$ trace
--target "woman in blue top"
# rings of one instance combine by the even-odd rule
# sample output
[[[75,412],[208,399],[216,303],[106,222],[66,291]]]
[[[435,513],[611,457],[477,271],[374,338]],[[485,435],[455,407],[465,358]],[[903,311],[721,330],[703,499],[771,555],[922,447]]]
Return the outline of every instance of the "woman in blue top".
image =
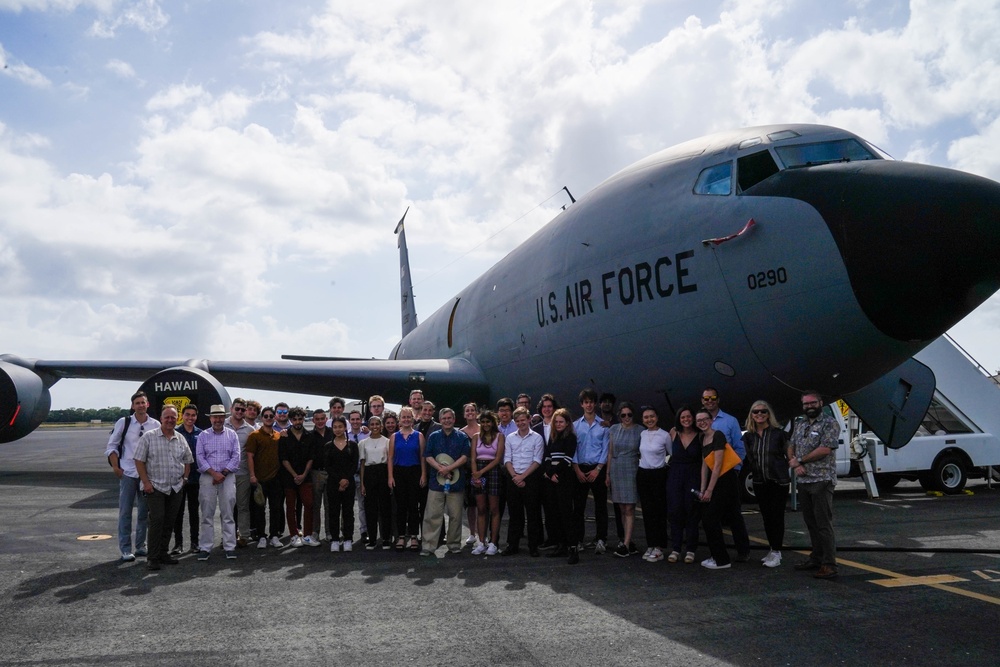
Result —
[[[397,551],[403,551],[409,538],[409,550],[416,551],[421,548],[417,537],[420,531],[419,512],[420,489],[426,485],[426,463],[424,459],[425,442],[421,433],[413,428],[415,419],[413,410],[409,407],[402,407],[399,416],[399,429],[390,440],[388,455],[388,484],[393,489],[396,500]]]

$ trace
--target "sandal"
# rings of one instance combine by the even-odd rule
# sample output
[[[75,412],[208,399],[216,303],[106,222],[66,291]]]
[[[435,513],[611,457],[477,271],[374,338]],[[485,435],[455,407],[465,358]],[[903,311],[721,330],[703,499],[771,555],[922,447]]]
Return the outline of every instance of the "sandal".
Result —
[[[395,544],[395,550],[400,552],[404,550],[405,548],[405,539],[401,537],[400,537]]]
[[[684,558],[684,563],[689,564],[694,563],[695,559],[695,553],[691,551],[687,552]]]
[[[410,539],[409,550],[414,551],[420,551],[420,544],[416,537]]]
[[[678,562],[680,556],[679,552],[675,551],[672,551],[669,555],[667,559],[669,563],[674,563]]]

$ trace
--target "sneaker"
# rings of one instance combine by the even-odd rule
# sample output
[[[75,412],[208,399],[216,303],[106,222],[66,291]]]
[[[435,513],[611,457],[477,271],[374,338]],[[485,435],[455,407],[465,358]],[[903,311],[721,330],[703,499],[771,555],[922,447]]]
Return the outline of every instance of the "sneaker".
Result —
[[[331,541],[330,550],[332,552],[339,552],[341,548],[341,543],[338,541]]]
[[[447,550],[449,554],[457,555],[462,553],[462,548],[460,547],[451,547]]]
[[[302,542],[305,546],[314,547],[320,547],[320,542],[311,536],[307,536],[302,538]]]
[[[690,551],[686,553],[684,559],[684,563],[691,564],[695,562],[695,553]]]
[[[579,552],[578,548],[574,548],[570,547],[567,558],[567,564],[574,565],[579,563]]]
[[[320,543],[320,539],[319,534],[315,532],[309,537],[318,544]]]
[[[673,563],[677,563],[680,557],[680,553],[676,551],[672,551],[667,558],[668,562]]]
[[[538,547],[540,551],[545,551],[555,549],[559,547],[559,543],[546,540]]]
[[[269,542],[270,546],[277,548],[281,548],[284,546],[280,538],[276,536],[272,536]]]
[[[630,555],[634,555],[639,553],[638,547],[636,546],[634,542],[629,542],[628,547]]]
[[[375,550],[378,546],[376,542],[372,541],[374,542],[369,542],[365,545],[366,550]]]
[[[721,565],[717,564],[713,558],[709,558],[702,561],[701,566],[711,570],[726,569],[731,568],[731,563]]]
[[[476,555],[476,556],[484,554],[487,550],[487,546],[480,542],[471,550],[472,555]]]
[[[765,558],[763,562],[764,567],[773,568],[780,566],[782,558],[781,553],[777,551],[771,551]]]
[[[471,535],[466,539],[465,544],[468,546],[475,546],[480,543],[477,535],[473,534],[469,534]]]
[[[735,562],[742,563],[749,562],[750,556],[749,552],[742,554],[737,554],[734,560]]]
[[[760,559],[762,563],[764,563],[770,558],[772,553],[774,553],[773,551],[769,551],[765,556]]]
[[[147,557],[147,550],[144,548],[140,548],[135,550],[134,555],[136,557]]]
[[[421,550],[419,555],[425,557],[433,556],[434,552],[427,550]]]
[[[619,543],[619,544],[614,551],[614,555],[618,557],[628,557],[630,554],[628,547],[623,543]]]
[[[353,544],[351,540],[347,540],[342,543],[343,551],[346,552],[351,552],[353,548]]]
[[[392,545],[389,541],[385,540],[382,541],[381,548],[383,550],[390,550],[392,549]]]
[[[120,558],[120,562],[133,562],[137,559],[133,553],[123,551]]]
[[[494,543],[488,543],[485,553],[486,556],[494,556],[498,554],[498,549]]]
[[[182,545],[178,543],[169,553],[171,556],[181,555],[185,552]]]
[[[647,548],[642,557],[643,560],[648,560],[650,555],[653,551],[653,547],[648,547],[650,548]]]
[[[197,559],[199,561],[208,561],[209,559],[209,555],[210,555],[208,551],[201,550],[198,552]]]
[[[226,559],[230,560],[234,560],[238,557],[237,556],[235,551],[226,551],[225,554]]]
[[[662,552],[659,548],[653,548],[650,554],[646,560],[649,562],[658,562],[663,560],[664,556]]]
[[[259,549],[266,549],[268,543],[267,538],[263,537],[261,537],[258,542],[257,547]]]
[[[195,545],[191,547],[190,552],[192,554],[198,554],[200,551],[199,547]]]
[[[290,542],[290,546],[296,548],[304,546],[304,541],[302,537],[295,535]]]
[[[595,543],[594,551],[595,549],[595,555],[599,555],[605,553],[606,549],[606,544],[604,540],[598,539]]]

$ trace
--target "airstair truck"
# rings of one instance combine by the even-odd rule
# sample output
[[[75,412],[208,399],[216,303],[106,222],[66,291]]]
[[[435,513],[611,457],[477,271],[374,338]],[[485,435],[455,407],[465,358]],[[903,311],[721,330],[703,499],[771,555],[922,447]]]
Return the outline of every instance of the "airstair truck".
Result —
[[[850,466],[853,474],[863,474],[869,470],[873,473],[875,486],[882,491],[890,489],[902,479],[918,480],[923,488],[948,494],[961,493],[970,476],[992,476],[994,466],[1000,467],[1000,387],[984,369],[947,336],[943,336],[915,356],[917,360],[931,368],[936,377],[936,389],[930,406],[916,434],[903,448],[892,449],[882,444],[872,432],[857,435],[858,421],[851,415],[843,426],[847,431],[844,438],[851,446],[844,452],[838,452],[838,457],[849,455],[856,464]],[[877,491],[869,486],[869,491],[877,496]]]

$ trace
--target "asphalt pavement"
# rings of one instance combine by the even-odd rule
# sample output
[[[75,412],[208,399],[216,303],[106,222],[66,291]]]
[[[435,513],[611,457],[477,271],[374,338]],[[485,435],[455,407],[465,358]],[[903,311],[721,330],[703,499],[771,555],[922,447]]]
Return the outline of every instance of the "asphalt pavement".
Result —
[[[695,565],[653,563],[586,552],[577,566],[544,557],[476,557],[468,553],[422,558],[416,554],[363,550],[334,554],[323,548],[239,549],[237,561],[226,561],[217,550],[205,564],[186,554],[179,565],[148,573],[143,562],[117,563],[117,484],[102,454],[108,429],[42,429],[20,441],[0,446],[0,663],[14,665],[430,664],[573,665],[663,664],[672,665],[983,665],[1000,663],[1000,492],[974,480],[967,496],[933,497],[905,482],[892,495],[870,502],[858,482],[841,483],[834,502],[841,577],[821,582],[791,568],[803,556],[786,549],[781,568],[762,568],[763,528],[754,506],[746,505],[745,518],[756,545],[752,562],[713,572]],[[799,514],[788,511],[786,545],[803,546],[808,542]],[[644,545],[640,519],[636,539]]]

